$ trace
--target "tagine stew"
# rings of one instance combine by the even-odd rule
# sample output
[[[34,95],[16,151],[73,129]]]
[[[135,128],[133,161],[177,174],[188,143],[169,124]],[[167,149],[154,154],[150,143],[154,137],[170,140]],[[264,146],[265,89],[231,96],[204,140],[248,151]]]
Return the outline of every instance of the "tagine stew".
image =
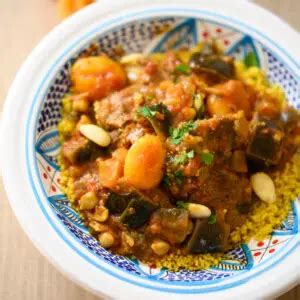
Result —
[[[276,203],[277,199],[272,173],[281,171],[297,150],[300,132],[299,113],[285,102],[282,90],[268,83],[261,70],[246,63],[235,62],[233,58],[222,54],[214,45],[204,44],[187,51],[168,52],[148,55],[132,54],[113,60],[105,55],[81,57],[76,60],[71,69],[72,90],[62,100],[62,119],[58,127],[62,145],[59,159],[62,171],[62,184],[72,204],[101,245],[116,254],[133,256],[147,263],[153,262],[179,250],[183,255],[222,252],[233,246],[229,238],[230,234],[245,223],[254,205],[259,202]],[[244,71],[260,74],[265,80],[264,89],[242,76]]]

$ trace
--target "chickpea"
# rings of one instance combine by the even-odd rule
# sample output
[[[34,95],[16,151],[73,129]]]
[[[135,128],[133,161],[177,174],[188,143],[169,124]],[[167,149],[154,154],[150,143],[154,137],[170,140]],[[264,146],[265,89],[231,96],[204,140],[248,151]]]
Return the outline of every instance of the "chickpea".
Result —
[[[79,209],[82,210],[89,210],[94,208],[97,204],[98,200],[95,193],[93,192],[88,192],[82,196],[79,201]]]
[[[99,206],[101,207],[96,207],[96,209],[94,215],[91,217],[95,220],[99,222],[104,222],[108,219],[109,215],[109,213],[108,209],[103,206]]]
[[[160,256],[166,255],[170,248],[170,245],[166,242],[162,240],[157,239],[156,241],[155,239],[151,245],[151,248],[155,254],[156,254]]]
[[[104,232],[99,235],[99,241],[100,245],[104,248],[108,248],[112,247],[115,241],[115,239],[113,235],[109,232]]]

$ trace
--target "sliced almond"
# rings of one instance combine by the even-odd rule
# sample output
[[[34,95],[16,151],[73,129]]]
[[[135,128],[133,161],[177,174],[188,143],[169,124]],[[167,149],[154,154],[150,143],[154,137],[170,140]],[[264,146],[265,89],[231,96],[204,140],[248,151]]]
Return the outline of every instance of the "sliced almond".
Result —
[[[261,172],[260,172],[253,174],[251,177],[251,184],[253,189],[255,193],[261,200],[265,202],[270,203],[274,202],[276,199],[275,186],[273,181],[270,176],[265,173]]]
[[[105,130],[98,126],[93,124],[84,124],[79,127],[79,130],[81,133],[83,135],[88,139],[102,147],[107,147],[111,142],[111,138],[110,136]]]

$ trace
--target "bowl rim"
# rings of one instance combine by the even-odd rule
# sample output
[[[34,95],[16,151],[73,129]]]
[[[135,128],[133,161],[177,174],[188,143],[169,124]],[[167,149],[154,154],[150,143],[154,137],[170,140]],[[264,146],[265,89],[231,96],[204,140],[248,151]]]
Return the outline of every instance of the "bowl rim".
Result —
[[[50,242],[51,238],[61,245],[59,248],[69,253],[62,242],[57,236],[53,235],[52,230],[47,223],[43,220],[44,225],[43,230],[37,230],[34,225],[36,224],[35,220],[28,219],[30,212],[24,213],[21,208],[20,201],[22,195],[26,195],[27,199],[22,208],[25,209],[31,206],[32,208],[37,209],[36,204],[31,202],[32,193],[28,184],[28,178],[26,174],[25,169],[17,175],[17,164],[12,162],[14,158],[11,154],[17,152],[14,148],[16,143],[14,139],[19,137],[23,132],[24,128],[17,130],[11,126],[13,120],[20,120],[19,124],[25,124],[29,112],[28,108],[25,110],[19,100],[19,106],[17,110],[15,104],[19,90],[23,90],[29,95],[28,99],[32,99],[32,95],[37,89],[37,85],[33,84],[34,88],[25,88],[23,80],[28,82],[34,74],[42,75],[49,65],[43,63],[43,52],[48,49],[52,42],[56,45],[64,39],[66,34],[73,31],[81,29],[82,24],[88,23],[92,18],[99,17],[99,12],[97,13],[96,8],[101,8],[103,21],[97,23],[104,23],[104,20],[109,20],[116,16],[123,16],[120,18],[125,18],[125,13],[136,11],[146,11],[146,6],[140,3],[144,1],[139,1],[139,7],[134,9],[130,8],[124,9],[118,12],[104,17],[104,14],[109,12],[108,6],[103,10],[103,3],[96,3],[85,9],[65,22],[48,35],[38,47],[33,52],[22,67],[17,76],[12,86],[5,103],[3,116],[2,131],[3,135],[8,146],[3,150],[2,157],[10,157],[6,160],[2,160],[3,177],[7,193],[12,207],[23,228],[39,249],[43,253],[57,266],[62,270],[64,264],[64,271],[76,281],[84,285],[89,287],[99,295],[103,289],[95,288],[95,283],[75,274],[72,269],[74,261],[68,264],[58,260],[55,256],[56,249],[49,251],[44,244],[45,239],[44,234],[44,227],[51,236]],[[207,4],[201,4],[201,8],[205,7],[212,12],[221,1],[215,0]],[[26,183],[21,189],[17,191],[14,186],[15,178],[22,179],[26,178]],[[177,4],[172,6],[164,4],[168,9],[176,7],[182,11],[193,1],[185,1],[184,7]],[[284,287],[297,281],[298,280],[288,275],[281,283],[286,281]],[[235,7],[244,8],[248,6],[248,4],[239,4],[235,1],[231,1]],[[23,167],[24,159],[24,152],[18,158],[19,165]],[[165,3],[170,1],[162,0],[160,5],[152,4],[147,6],[153,8],[155,7],[161,9],[162,2]],[[293,70],[297,75],[299,72],[299,64],[295,61]],[[287,59],[293,61],[293,57],[297,57],[296,60],[299,60],[299,56],[295,56],[293,52],[292,54],[287,56]],[[287,27],[285,30],[292,36],[298,35]],[[278,22],[277,17],[269,16],[270,20]],[[9,165],[15,165],[14,170],[9,170]],[[249,4],[251,8],[257,11],[257,7]],[[191,9],[195,10],[197,6],[191,4]],[[22,143],[18,140],[18,144],[23,147],[24,137]],[[290,50],[294,49],[289,42]],[[38,67],[42,69],[40,72],[36,70]],[[34,215],[31,215],[38,219],[38,214]],[[119,6],[114,3],[118,8],[122,6],[119,2]],[[82,270],[85,270],[84,266],[80,266]],[[112,280],[111,277],[105,277],[109,280]],[[131,4],[138,1],[130,1]],[[35,82],[40,81],[40,77],[39,80],[34,79]],[[119,292],[111,294],[119,295]],[[110,2],[110,9],[113,7]],[[87,28],[80,31],[87,31]],[[285,27],[283,23],[279,25]],[[10,118],[11,114],[15,118]],[[195,295],[199,298],[199,294]],[[231,289],[231,296],[233,295]],[[77,36],[77,33],[73,35]],[[51,54],[49,50],[50,58]]]

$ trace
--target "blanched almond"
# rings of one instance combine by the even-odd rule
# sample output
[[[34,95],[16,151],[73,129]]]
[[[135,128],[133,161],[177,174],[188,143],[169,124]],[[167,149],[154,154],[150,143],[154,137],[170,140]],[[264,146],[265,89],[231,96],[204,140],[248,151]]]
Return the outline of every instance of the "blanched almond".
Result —
[[[187,207],[189,214],[190,217],[193,218],[206,218],[210,216],[211,214],[211,210],[207,207],[203,205],[194,203],[187,203]]]
[[[79,127],[79,130],[81,133],[83,135],[88,139],[102,147],[106,147],[110,144],[111,140],[111,138],[110,136],[105,130],[98,126],[93,124],[84,124]]]
[[[265,202],[270,203],[274,202],[276,199],[275,186],[273,181],[270,176],[265,173],[261,172],[260,172],[253,174],[251,177],[251,181],[252,187],[255,193],[261,200]]]

